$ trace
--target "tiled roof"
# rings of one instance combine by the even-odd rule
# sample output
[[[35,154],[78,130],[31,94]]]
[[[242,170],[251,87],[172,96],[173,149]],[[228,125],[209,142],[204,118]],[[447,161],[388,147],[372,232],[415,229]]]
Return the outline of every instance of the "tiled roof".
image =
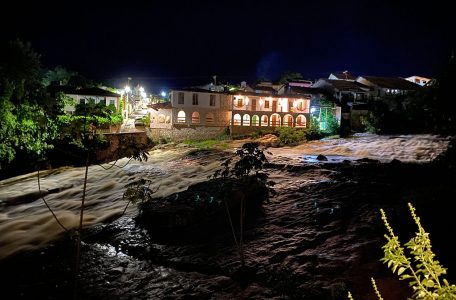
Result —
[[[307,87],[290,86],[288,92],[294,94],[321,94],[325,93],[325,90],[319,88]]]
[[[273,87],[269,86],[256,86],[253,88],[254,90],[265,91],[275,93],[276,91]]]
[[[78,95],[89,96],[94,96],[115,97],[119,97],[122,95],[115,93],[96,87],[88,88],[84,88],[78,89],[74,87],[70,86],[50,86],[49,85],[48,90],[52,95],[54,95],[59,92],[62,92],[66,94]]]
[[[407,80],[403,78],[397,77],[387,77],[367,76],[361,76],[361,78],[363,78],[377,86],[383,88],[395,89],[404,90],[416,90],[420,88],[420,86]]]
[[[161,109],[171,109],[172,107],[172,106],[171,102],[167,101],[168,102],[157,103],[148,105],[148,107],[149,107],[156,110]]]
[[[358,82],[354,81],[339,80],[335,80],[325,79],[326,83],[327,82],[335,88],[340,91],[356,91],[365,92],[370,90],[370,87]]]
[[[207,89],[197,88],[196,87],[194,88],[190,87],[192,88],[175,88],[170,90],[173,91],[182,91],[189,92],[202,93],[219,94],[227,94],[227,92],[220,92],[208,90]]]
[[[356,78],[357,77],[348,72],[334,72],[336,73],[331,73],[332,75],[340,80],[355,80]]]
[[[249,96],[257,97],[261,97],[268,98],[266,97],[279,98],[299,98],[299,99],[303,98],[303,95],[291,94],[276,94],[274,95],[266,93],[262,93],[246,92],[236,91],[238,92],[231,92],[230,94],[234,95],[234,96],[238,95]]]

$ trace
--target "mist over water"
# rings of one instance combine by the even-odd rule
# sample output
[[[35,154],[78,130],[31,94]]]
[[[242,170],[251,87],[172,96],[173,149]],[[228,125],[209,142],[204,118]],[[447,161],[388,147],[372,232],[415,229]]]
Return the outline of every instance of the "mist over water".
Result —
[[[185,155],[189,148],[178,148],[172,149],[159,149],[151,151],[149,160],[145,162],[132,161],[127,165],[128,159],[118,160],[117,165],[126,167],[120,168],[116,167],[106,170],[97,165],[89,167],[84,217],[84,227],[113,219],[121,215],[127,203],[122,198],[126,184],[144,178],[150,179],[154,182],[153,186],[159,188],[155,196],[162,197],[185,190],[191,184],[204,181],[218,169],[223,158],[220,154],[210,154],[202,159],[197,160]],[[19,252],[38,248],[62,236],[65,232],[57,223],[41,199],[37,197],[38,188],[36,172],[0,181],[0,260]],[[268,149],[273,153],[267,157],[273,160],[282,157],[301,163],[303,155],[336,155],[352,159],[357,159],[367,157],[384,161],[395,159],[410,162],[429,162],[445,150],[449,142],[448,138],[427,135],[411,136],[386,136],[362,135],[355,138],[314,141],[294,147]],[[85,168],[67,168],[41,172],[41,190],[46,194],[45,198],[63,225],[70,230],[78,227]],[[127,214],[135,214],[136,206],[130,205]],[[23,199],[32,199],[25,203]]]

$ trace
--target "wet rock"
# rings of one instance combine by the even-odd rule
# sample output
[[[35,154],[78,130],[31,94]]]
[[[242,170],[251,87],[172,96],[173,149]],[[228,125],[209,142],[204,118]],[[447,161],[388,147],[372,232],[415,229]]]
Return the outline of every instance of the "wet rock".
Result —
[[[269,199],[269,189],[265,184],[254,177],[250,177],[243,180],[228,178],[220,178],[192,185],[185,191],[162,198],[147,202],[141,205],[141,212],[136,218],[136,222],[142,227],[148,230],[152,237],[162,242],[167,241],[182,242],[191,240],[195,241],[210,238],[210,233],[225,232],[230,230],[229,217],[233,220],[239,220],[240,205],[242,200],[246,213],[245,218],[251,219],[261,211],[262,203]],[[235,227],[239,222],[233,221]]]
[[[365,157],[365,158],[360,159],[356,160],[357,162],[364,163],[376,164],[381,163],[377,160],[376,160]]]
[[[255,140],[255,142],[259,143],[259,145],[266,147],[278,147],[280,143],[280,142],[279,138],[275,135],[271,134],[267,134]]]
[[[397,159],[393,159],[390,163],[394,165],[398,165],[402,163],[401,161]]]
[[[321,154],[320,154],[315,158],[319,161],[328,161],[328,158],[325,156]]]

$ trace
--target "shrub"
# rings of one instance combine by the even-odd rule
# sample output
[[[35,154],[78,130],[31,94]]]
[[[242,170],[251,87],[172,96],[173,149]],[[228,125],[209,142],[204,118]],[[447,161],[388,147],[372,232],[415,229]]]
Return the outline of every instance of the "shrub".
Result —
[[[399,276],[400,280],[408,280],[414,292],[413,299],[456,299],[456,285],[449,284],[447,280],[440,277],[447,273],[447,269],[442,266],[439,261],[435,260],[435,255],[433,251],[429,235],[424,229],[421,224],[420,219],[415,212],[415,208],[409,203],[409,208],[418,230],[415,234],[416,235],[403,245],[408,249],[409,255],[407,255],[404,248],[388,222],[384,209],[380,209],[383,222],[389,233],[384,235],[388,242],[383,246],[384,256],[381,260],[395,273]],[[379,299],[382,299],[380,292],[375,284],[375,280],[371,279],[376,294]],[[348,298],[353,299],[349,291]]]
[[[278,135],[280,141],[280,145],[295,145],[302,141],[306,141],[306,131],[302,129],[289,127],[279,127],[281,128],[277,128],[275,133]]]
[[[315,140],[320,139],[324,137],[324,133],[320,130],[319,123],[318,119],[316,117],[312,117],[310,124],[310,127],[306,129],[306,139],[309,140]]]
[[[144,116],[141,120],[143,124],[143,126],[147,127],[151,127],[150,126],[151,121],[150,114],[148,114]]]

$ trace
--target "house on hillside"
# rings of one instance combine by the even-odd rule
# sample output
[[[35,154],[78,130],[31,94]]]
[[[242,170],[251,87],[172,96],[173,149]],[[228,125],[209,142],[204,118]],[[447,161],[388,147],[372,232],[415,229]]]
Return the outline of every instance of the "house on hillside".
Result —
[[[325,90],[330,96],[337,100],[338,104],[343,105],[351,105],[355,103],[366,103],[370,95],[372,88],[359,82],[348,80],[322,79],[320,79],[314,83],[312,87],[317,88],[321,90]]]
[[[359,76],[356,80],[356,82],[361,83],[373,89],[371,95],[375,98],[391,95],[402,95],[410,93],[419,90],[421,86],[405,79],[400,77],[388,77],[366,76]]]
[[[418,76],[412,76],[405,78],[405,79],[416,84],[421,85],[419,86],[424,86],[428,84],[432,79],[424,77]]]
[[[373,90],[373,88],[353,80],[331,79],[319,79],[313,86],[314,88],[318,88],[326,91],[326,94],[329,95],[329,99],[333,99],[340,112],[340,118],[337,119],[341,122],[341,132],[348,134],[353,130],[355,131],[362,130],[361,118],[368,115],[368,108],[367,104]]]
[[[87,103],[91,102],[96,104],[100,103],[107,106],[114,105],[118,110],[120,102],[121,95],[101,88],[96,87],[86,88],[77,88],[70,86],[52,85],[48,87],[48,91],[51,97],[55,98],[59,93],[63,93],[74,100],[73,104],[66,104],[64,108],[64,112],[70,114],[74,113],[76,105],[82,103]]]

